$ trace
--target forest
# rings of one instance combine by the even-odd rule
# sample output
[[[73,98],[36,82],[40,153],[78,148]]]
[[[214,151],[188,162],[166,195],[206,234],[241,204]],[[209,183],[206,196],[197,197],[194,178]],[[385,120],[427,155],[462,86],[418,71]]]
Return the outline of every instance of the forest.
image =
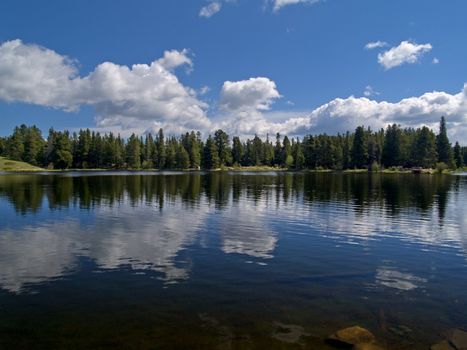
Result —
[[[457,141],[453,147],[448,138],[445,118],[441,117],[438,134],[426,126],[417,129],[407,128],[394,124],[377,131],[361,126],[357,127],[354,132],[334,135],[322,134],[291,138],[277,134],[272,141],[268,134],[265,140],[257,136],[243,140],[237,136],[231,138],[224,130],[218,130],[203,140],[200,132],[188,132],[179,136],[166,136],[161,128],[156,135],[148,133],[143,136],[133,134],[126,139],[112,133],[101,134],[84,128],[78,132],[60,131],[50,129],[46,139],[38,127],[22,125],[15,128],[10,136],[0,138],[0,156],[50,169],[216,169],[228,167],[244,167],[263,166],[292,169],[364,169],[375,170],[393,168],[460,168],[467,164],[467,147],[461,147]]]

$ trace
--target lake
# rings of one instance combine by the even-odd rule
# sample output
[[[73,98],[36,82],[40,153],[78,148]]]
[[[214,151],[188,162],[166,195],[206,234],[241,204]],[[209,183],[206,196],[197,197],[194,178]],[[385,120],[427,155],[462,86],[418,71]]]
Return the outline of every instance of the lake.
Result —
[[[322,339],[338,329],[355,325],[366,327],[389,349],[425,349],[441,339],[448,329],[467,327],[467,176],[394,174],[292,173],[133,173],[129,172],[0,175],[0,349],[329,349]]]

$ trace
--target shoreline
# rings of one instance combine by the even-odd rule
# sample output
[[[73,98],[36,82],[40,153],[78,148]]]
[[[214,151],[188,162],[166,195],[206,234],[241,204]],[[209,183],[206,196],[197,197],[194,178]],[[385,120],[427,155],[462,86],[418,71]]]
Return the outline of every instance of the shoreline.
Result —
[[[354,174],[391,174],[438,175],[443,174],[454,175],[467,172],[467,169],[446,170],[439,172],[434,169],[405,169],[396,170],[390,169],[386,169],[375,171],[371,171],[367,169],[348,169],[344,170],[330,169],[294,169],[260,166],[255,166],[251,167],[228,167],[213,169],[137,169],[106,169],[102,168],[90,169],[49,169],[37,168],[6,170],[0,168],[0,174],[32,174],[49,173],[53,174],[68,173],[89,173],[128,172],[149,173],[156,172],[161,173],[168,172],[191,173],[202,173],[253,172],[275,172],[280,173],[284,172],[299,173],[331,173]]]

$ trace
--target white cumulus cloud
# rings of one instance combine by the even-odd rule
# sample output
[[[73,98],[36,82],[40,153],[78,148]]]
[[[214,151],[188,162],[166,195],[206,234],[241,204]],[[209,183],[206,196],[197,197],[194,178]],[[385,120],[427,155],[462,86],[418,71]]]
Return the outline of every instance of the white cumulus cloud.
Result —
[[[258,77],[246,80],[233,82],[229,81],[224,82],[220,95],[220,107],[224,110],[236,111],[265,110],[269,109],[274,100],[281,97],[277,89],[275,82],[265,77]]]
[[[428,52],[432,49],[432,45],[428,43],[426,44],[418,44],[414,42],[406,41],[402,41],[399,45],[388,50],[378,55],[378,62],[387,70],[401,65],[407,63],[412,64],[418,62],[424,53]]]
[[[446,117],[451,138],[467,145],[467,83],[459,93],[434,91],[392,102],[375,100],[371,97],[377,94],[372,87],[367,87],[363,97],[336,98],[308,112],[270,111],[274,102],[281,97],[275,82],[267,77],[256,77],[239,81],[225,81],[221,88],[219,101],[211,106],[197,97],[208,89],[202,89],[198,92],[180,82],[175,71],[177,67],[193,65],[187,51],[166,51],[162,57],[148,64],[120,65],[110,62],[100,63],[91,73],[80,77],[76,62],[49,49],[15,40],[0,44],[0,101],[27,103],[69,111],[77,110],[81,106],[91,106],[95,110],[97,129],[101,131],[121,131],[123,136],[131,132],[142,132],[163,127],[168,133],[175,134],[194,129],[206,133],[221,127],[232,135],[247,136],[279,133],[299,136],[308,133],[326,132],[331,134],[353,130],[356,126],[364,124],[375,129],[394,123],[414,127],[425,125],[436,129],[441,115]]]
[[[165,51],[163,57],[156,62],[163,67],[168,70],[172,70],[180,66],[187,65],[192,68],[193,64],[191,59],[188,55],[188,49],[184,49],[181,51],[173,50],[169,51]]]
[[[378,101],[365,97],[358,97],[337,98],[309,112],[296,113],[288,111],[265,112],[260,110],[245,110],[224,118],[219,125],[234,134],[250,136],[256,134],[262,136],[279,132],[283,134],[300,136],[309,133],[323,133],[334,134],[338,132],[343,133],[349,130],[353,131],[359,125],[369,126],[375,129],[384,128],[389,124],[396,123],[406,127],[419,127],[425,125],[437,130],[440,117],[444,115],[447,119],[449,133],[452,140],[459,140],[462,144],[467,144],[467,83],[460,93],[454,94],[438,91],[430,92],[417,96],[403,99],[396,102]]]
[[[51,50],[32,44],[25,44],[19,39],[0,44],[0,99],[9,102],[22,102],[66,110],[75,110],[84,105],[89,105],[95,108],[97,125],[101,127],[120,127],[124,129],[131,127],[165,127],[169,130],[175,126],[175,131],[188,128],[203,129],[209,127],[210,122],[205,113],[207,105],[198,99],[194,90],[183,85],[172,70],[182,65],[192,67],[192,61],[187,55],[187,50],[177,51],[166,51],[163,57],[148,64],[135,64],[130,67],[109,62],[100,63],[89,75],[81,77],[75,64],[72,60]]]
[[[213,15],[217,13],[221,10],[222,4],[219,2],[215,2],[212,2],[205,6],[200,9],[199,16],[202,17],[209,18],[213,16]]]

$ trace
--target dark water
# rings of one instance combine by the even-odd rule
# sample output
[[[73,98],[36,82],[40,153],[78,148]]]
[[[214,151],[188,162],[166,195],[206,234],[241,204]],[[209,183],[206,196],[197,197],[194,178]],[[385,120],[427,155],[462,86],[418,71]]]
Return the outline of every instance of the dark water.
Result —
[[[322,339],[337,329],[357,324],[369,328],[389,349],[425,349],[440,338],[447,329],[467,326],[467,176],[272,173],[264,174],[79,174],[62,175],[0,175],[0,349],[328,349]]]

